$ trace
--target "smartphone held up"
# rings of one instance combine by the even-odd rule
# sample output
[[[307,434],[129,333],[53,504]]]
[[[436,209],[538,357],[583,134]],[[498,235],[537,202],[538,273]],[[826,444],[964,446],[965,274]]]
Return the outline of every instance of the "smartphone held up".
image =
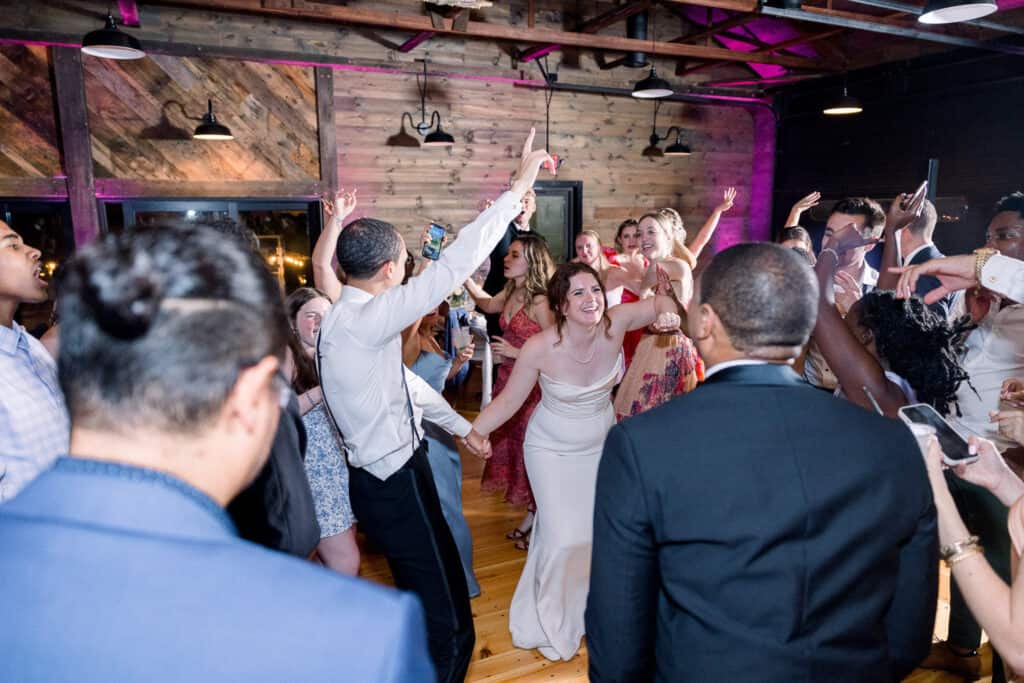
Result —
[[[427,230],[429,238],[424,245],[422,251],[422,257],[432,260],[437,260],[440,256],[442,248],[444,243],[446,232],[445,228],[435,223],[431,223]]]
[[[907,424],[918,440],[923,452],[932,435],[936,437],[943,453],[943,460],[948,466],[953,466],[973,463],[978,459],[978,454],[970,452],[969,445],[930,404],[912,404],[900,408],[898,412],[900,419]]]

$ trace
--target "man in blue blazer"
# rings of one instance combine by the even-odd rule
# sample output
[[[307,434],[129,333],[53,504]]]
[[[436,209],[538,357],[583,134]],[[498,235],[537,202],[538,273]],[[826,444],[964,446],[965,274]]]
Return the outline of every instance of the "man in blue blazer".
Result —
[[[71,416],[70,453],[0,509],[0,594],[2,604],[0,680],[24,683],[39,681],[109,682],[114,681],[434,681],[422,611],[415,597],[345,577],[240,539],[223,507],[254,478],[264,464],[289,388],[278,372],[288,333],[280,294],[259,256],[199,225],[188,228],[141,228],[110,236],[80,251],[66,268],[59,300],[62,319],[58,374]]]
[[[906,675],[928,653],[935,609],[938,563],[935,513],[923,461],[915,441],[906,427],[809,387],[788,366],[808,339],[816,318],[817,286],[805,261],[791,250],[768,244],[741,244],[719,253],[697,281],[687,327],[708,367],[707,380],[697,390],[613,427],[607,438],[598,476],[586,635],[592,681],[891,681]]]

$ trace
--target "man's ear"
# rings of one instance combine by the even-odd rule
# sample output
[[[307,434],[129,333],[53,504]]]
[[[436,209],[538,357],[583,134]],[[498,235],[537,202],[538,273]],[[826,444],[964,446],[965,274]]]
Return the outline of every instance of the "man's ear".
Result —
[[[394,271],[397,266],[395,261],[388,261],[377,271],[383,280],[388,281],[393,277]],[[404,268],[404,261],[403,266]]]
[[[280,363],[276,356],[266,356],[256,364],[245,368],[241,371],[225,402],[225,414],[232,424],[247,432],[252,432],[260,428],[265,416],[261,414],[261,409],[265,410],[264,404],[271,400],[274,408],[278,409],[275,382]]]
[[[716,312],[709,304],[704,303],[700,305],[697,312],[698,332],[698,339],[702,340],[707,339],[711,336],[716,327],[722,327]]]

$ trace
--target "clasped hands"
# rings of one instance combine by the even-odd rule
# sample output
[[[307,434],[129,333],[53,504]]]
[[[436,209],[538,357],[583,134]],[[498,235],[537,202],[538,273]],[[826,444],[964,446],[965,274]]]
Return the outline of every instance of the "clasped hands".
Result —
[[[492,454],[492,448],[488,437],[482,435],[472,428],[469,433],[460,439],[464,446],[475,455],[485,460],[490,458]]]

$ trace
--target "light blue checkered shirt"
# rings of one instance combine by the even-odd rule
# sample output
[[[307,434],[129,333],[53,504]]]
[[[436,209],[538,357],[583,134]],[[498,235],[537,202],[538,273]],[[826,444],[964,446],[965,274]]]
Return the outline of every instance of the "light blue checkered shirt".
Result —
[[[69,420],[57,377],[56,364],[43,345],[15,322],[11,328],[0,325],[0,502],[10,499],[42,471],[50,466],[58,456],[67,453],[69,441]]]

